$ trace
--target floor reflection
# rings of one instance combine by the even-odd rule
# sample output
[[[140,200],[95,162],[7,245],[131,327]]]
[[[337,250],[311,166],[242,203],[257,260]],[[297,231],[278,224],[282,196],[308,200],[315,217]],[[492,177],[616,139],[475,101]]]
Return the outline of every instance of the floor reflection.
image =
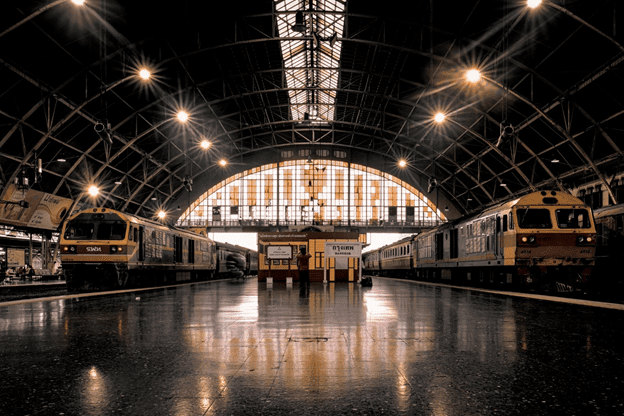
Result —
[[[313,283],[308,287],[275,283],[270,287],[252,280],[242,283],[220,282],[169,288],[133,294],[0,306],[0,370],[5,376],[0,379],[0,410],[19,409],[19,414],[38,413],[44,401],[55,403],[55,412],[70,414],[110,414],[114,411],[131,414],[212,414],[250,412],[280,413],[299,410],[303,413],[355,411],[441,415],[462,414],[489,414],[488,408],[514,410],[517,401],[527,414],[548,414],[550,407],[584,409],[591,403],[621,405],[622,397],[593,395],[607,384],[613,389],[624,387],[617,375],[622,369],[614,337],[624,328],[613,312],[504,297],[471,291],[376,279],[372,289],[352,283]]]

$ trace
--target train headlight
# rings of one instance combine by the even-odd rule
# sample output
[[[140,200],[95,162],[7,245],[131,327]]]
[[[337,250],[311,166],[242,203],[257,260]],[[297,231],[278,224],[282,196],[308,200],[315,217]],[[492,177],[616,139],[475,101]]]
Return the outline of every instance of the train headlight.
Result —
[[[521,242],[525,244],[536,244],[536,236],[530,235],[526,236],[522,236],[521,238]]]
[[[75,253],[76,251],[76,246],[70,245],[68,246],[64,246],[63,248],[63,252],[66,253]]]
[[[110,246],[110,253],[121,253],[123,250],[123,246]]]
[[[595,244],[595,239],[591,236],[577,236],[577,244],[589,245],[590,244]]]

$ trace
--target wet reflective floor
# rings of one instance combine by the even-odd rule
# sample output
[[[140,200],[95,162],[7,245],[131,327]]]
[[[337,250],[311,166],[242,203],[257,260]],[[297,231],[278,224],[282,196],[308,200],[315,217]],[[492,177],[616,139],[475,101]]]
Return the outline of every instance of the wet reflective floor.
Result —
[[[484,415],[607,415],[624,413],[623,311],[503,296],[467,290],[423,285],[414,282],[374,279],[374,287],[364,288],[352,283],[312,284],[308,290],[276,284],[271,288],[252,279],[245,282],[223,281],[99,297],[46,301],[0,306],[0,415],[144,415],[335,414]]]

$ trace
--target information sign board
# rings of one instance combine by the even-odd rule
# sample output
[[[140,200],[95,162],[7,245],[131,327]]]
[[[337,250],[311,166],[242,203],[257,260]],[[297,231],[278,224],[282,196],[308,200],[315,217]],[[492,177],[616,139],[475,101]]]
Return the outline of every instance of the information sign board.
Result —
[[[290,245],[270,245],[266,247],[267,253],[267,259],[292,259],[292,250]]]

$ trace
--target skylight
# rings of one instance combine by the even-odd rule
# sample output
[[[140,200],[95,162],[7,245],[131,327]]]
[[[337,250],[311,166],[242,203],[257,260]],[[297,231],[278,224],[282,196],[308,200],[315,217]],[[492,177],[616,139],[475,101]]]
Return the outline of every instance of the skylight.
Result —
[[[338,76],[341,48],[341,43],[337,40],[343,37],[345,1],[335,0],[275,0],[279,37],[285,39],[280,41],[284,62],[286,83],[289,90],[289,95],[292,119],[296,121],[308,121],[312,123],[328,123],[334,120],[336,91],[338,84]],[[300,31],[292,30],[296,22]],[[303,22],[297,20],[297,12],[301,12],[298,18],[303,18]]]

